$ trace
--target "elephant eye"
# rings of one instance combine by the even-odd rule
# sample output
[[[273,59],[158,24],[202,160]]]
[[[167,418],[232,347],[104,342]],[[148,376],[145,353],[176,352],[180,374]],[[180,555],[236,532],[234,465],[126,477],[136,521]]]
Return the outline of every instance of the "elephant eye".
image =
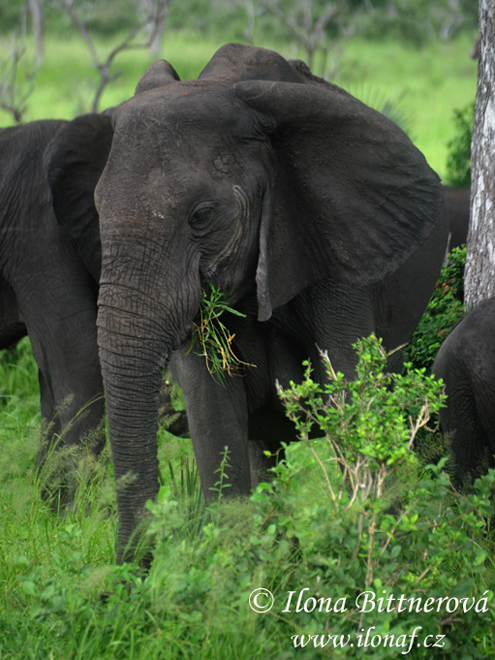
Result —
[[[204,228],[209,224],[213,217],[214,213],[214,208],[210,206],[197,209],[192,215],[190,220],[190,224],[193,229],[200,229]]]

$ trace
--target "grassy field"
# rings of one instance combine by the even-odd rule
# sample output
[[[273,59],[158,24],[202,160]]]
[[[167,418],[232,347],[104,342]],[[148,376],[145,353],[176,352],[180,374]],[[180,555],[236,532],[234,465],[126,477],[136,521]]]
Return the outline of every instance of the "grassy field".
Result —
[[[468,57],[475,35],[463,34],[451,43],[435,42],[420,48],[409,47],[394,41],[371,42],[356,38],[348,42],[338,60],[337,71],[332,80],[359,98],[379,109],[389,100],[410,119],[410,135],[418,147],[422,150],[431,166],[442,175],[445,171],[447,144],[454,134],[452,115],[454,108],[463,108],[475,99],[477,63]],[[70,118],[88,108],[88,85],[95,72],[91,71],[89,54],[78,35],[72,35],[69,40],[47,38],[46,59],[36,78],[36,88],[30,100],[26,120],[50,118]],[[173,64],[182,79],[195,78],[215,52],[225,41],[207,41],[195,35],[172,32],[166,34],[162,49],[162,56]],[[145,68],[152,62],[146,50],[121,54],[114,67],[123,74],[107,88],[102,100],[101,109],[118,104],[133,94],[136,85]],[[304,57],[302,53],[286,45],[262,43],[256,45],[275,49],[288,58]],[[111,44],[99,41],[100,52],[104,54],[110,50]],[[0,124],[7,125],[12,120],[4,113],[0,112]],[[317,59],[315,69],[320,67]]]

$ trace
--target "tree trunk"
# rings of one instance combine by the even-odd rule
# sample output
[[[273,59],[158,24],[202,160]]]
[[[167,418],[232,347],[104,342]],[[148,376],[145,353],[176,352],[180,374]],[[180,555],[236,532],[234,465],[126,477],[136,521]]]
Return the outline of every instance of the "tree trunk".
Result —
[[[150,53],[153,58],[159,58],[161,54],[161,47],[163,34],[165,30],[165,20],[157,22],[156,28],[152,28],[154,32],[153,38],[150,44],[149,49]]]
[[[148,24],[146,28],[146,38],[149,45],[150,54],[155,58],[159,58],[161,54],[161,48],[162,38],[165,31],[167,17],[168,15],[168,2],[158,3],[154,0],[144,0],[143,5],[145,10],[145,14],[150,17],[155,17]]]
[[[44,8],[43,6],[44,0],[27,0],[29,13],[31,16],[33,33],[36,45],[36,59],[38,64],[42,63],[44,55]]]
[[[472,183],[471,188],[471,215],[465,274],[465,306],[472,308],[482,301],[495,295],[495,0],[480,0],[479,13],[479,22],[480,54],[478,66],[478,79],[472,139],[471,160]]]

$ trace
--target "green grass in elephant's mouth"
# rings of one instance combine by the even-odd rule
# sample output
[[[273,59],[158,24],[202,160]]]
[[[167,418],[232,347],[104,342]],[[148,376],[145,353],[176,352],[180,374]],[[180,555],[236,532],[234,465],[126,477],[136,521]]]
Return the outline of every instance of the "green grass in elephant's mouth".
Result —
[[[221,315],[226,312],[245,318],[246,315],[230,307],[224,302],[225,294],[208,282],[204,282],[205,288],[202,289],[200,309],[192,325],[192,333],[190,346],[188,352],[194,349],[196,354],[205,358],[207,368],[210,374],[218,379],[221,384],[225,386],[224,379],[225,375],[229,376],[238,375],[240,367],[255,367],[256,365],[244,362],[237,357],[233,351],[232,344],[235,335],[230,332],[220,319]]]

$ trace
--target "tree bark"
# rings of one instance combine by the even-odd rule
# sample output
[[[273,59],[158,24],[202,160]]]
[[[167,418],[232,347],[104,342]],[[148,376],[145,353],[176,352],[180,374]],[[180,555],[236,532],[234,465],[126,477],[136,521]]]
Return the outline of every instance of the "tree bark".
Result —
[[[33,33],[36,45],[36,60],[38,64],[42,63],[44,55],[44,0],[27,0],[28,10],[31,16]]]
[[[495,0],[480,0],[479,11],[479,36],[480,54],[478,66],[478,78],[471,151],[471,212],[470,227],[467,245],[467,254],[465,274],[465,306],[471,309],[482,301],[495,295]]]
[[[155,58],[159,58],[161,53],[161,48],[162,38],[165,31],[167,16],[168,18],[168,1],[156,3],[156,0],[143,0],[144,11],[145,15],[153,18],[146,27],[146,35],[149,46],[150,54]]]

